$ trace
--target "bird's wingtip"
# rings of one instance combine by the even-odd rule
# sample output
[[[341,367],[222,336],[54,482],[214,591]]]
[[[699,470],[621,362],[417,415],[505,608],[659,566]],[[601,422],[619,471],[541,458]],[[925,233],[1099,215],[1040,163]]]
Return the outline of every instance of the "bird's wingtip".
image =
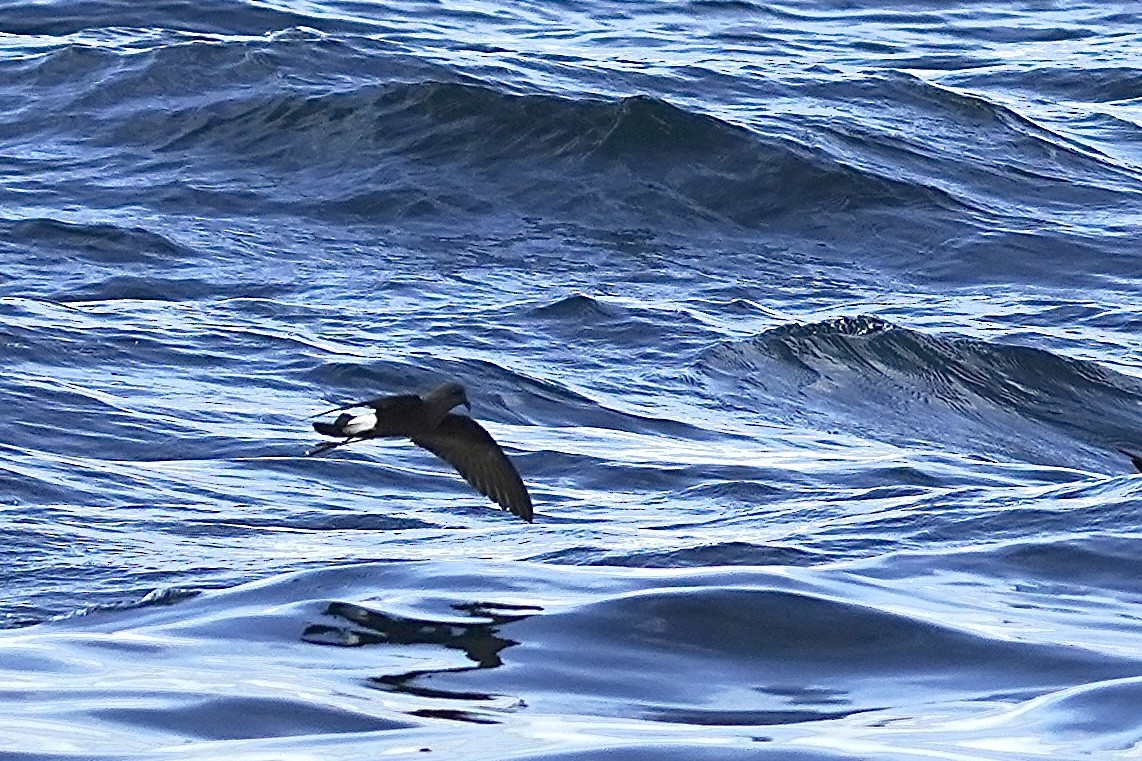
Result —
[[[1117,451],[1129,458],[1136,469],[1140,472],[1142,472],[1142,456],[1134,452],[1121,448],[1117,448]]]
[[[324,416],[333,412],[337,412],[346,408],[342,406],[333,408],[324,410],[324,411],[310,415],[305,418],[306,420],[310,420],[315,418]]]

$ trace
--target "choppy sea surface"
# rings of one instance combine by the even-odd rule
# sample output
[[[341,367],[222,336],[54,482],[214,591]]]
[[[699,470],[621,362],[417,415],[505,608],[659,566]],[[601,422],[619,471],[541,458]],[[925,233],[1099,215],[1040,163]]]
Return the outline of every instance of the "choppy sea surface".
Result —
[[[0,6],[0,759],[425,759],[562,761],[1138,758],[1142,751],[1142,478],[1120,450],[1142,450],[1142,11],[1135,2],[890,2],[886,0],[473,2],[48,0]],[[310,415],[343,401],[426,389],[447,378],[467,384],[473,413],[504,446],[533,492],[534,525],[495,509],[440,461],[404,442],[370,442],[310,458]]]

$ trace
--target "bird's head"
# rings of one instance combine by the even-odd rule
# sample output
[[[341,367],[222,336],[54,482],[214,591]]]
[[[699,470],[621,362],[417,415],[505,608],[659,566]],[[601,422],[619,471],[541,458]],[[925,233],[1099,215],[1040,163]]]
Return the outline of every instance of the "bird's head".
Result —
[[[440,405],[439,409],[448,410],[460,405],[470,410],[470,405],[464,386],[457,382],[448,382],[438,387],[427,394],[424,401]]]

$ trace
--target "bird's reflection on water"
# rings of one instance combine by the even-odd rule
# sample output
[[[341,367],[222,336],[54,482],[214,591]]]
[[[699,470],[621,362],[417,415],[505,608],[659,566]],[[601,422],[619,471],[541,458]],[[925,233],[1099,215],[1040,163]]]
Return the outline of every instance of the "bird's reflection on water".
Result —
[[[446,622],[401,616],[346,602],[331,602],[324,611],[324,615],[348,621],[348,625],[310,624],[302,634],[302,640],[312,644],[346,647],[360,647],[374,645],[435,645],[462,652],[475,665],[454,667],[419,669],[370,677],[367,684],[378,689],[424,699],[463,701],[496,701],[506,697],[486,693],[429,688],[414,682],[440,674],[455,674],[502,666],[500,652],[520,643],[497,634],[501,626],[530,617],[542,611],[541,607],[498,603],[465,603],[451,605],[453,609],[472,617],[474,621],[452,620]],[[413,715],[435,718],[444,718],[479,723],[496,723],[494,719],[457,708],[421,708],[407,712]],[[518,705],[520,701],[512,698],[511,703]]]

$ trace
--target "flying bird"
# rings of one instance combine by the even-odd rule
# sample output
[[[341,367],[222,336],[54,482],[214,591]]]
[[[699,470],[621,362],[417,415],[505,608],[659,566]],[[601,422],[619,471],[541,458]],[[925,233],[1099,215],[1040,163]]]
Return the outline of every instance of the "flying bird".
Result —
[[[472,486],[506,510],[528,522],[533,521],[533,509],[530,496],[516,469],[489,433],[471,417],[450,412],[457,406],[470,407],[464,386],[450,381],[422,395],[410,394],[386,396],[338,407],[319,414],[342,413],[332,423],[314,422],[313,427],[321,435],[343,438],[339,441],[323,442],[306,453],[312,455],[354,442],[377,438],[406,438],[450,464]],[[344,412],[356,408],[364,410],[356,413]]]

